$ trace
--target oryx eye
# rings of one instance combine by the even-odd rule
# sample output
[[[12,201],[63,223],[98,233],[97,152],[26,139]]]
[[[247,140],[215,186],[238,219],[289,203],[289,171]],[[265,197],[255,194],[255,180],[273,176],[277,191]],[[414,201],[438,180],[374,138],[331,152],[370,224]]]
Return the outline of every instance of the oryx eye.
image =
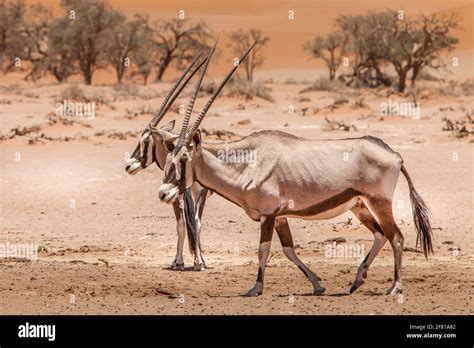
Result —
[[[173,143],[171,142],[165,141],[164,144],[167,150],[167,151],[172,152],[173,152],[175,147]]]
[[[144,142],[148,143],[149,141],[150,143],[151,138],[152,137],[148,136],[144,139]]]

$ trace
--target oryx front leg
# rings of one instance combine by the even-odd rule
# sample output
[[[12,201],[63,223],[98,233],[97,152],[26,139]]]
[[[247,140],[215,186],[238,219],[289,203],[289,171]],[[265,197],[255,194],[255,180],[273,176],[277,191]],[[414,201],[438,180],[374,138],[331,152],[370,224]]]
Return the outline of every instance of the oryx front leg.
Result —
[[[173,203],[173,208],[174,212],[177,222],[177,232],[178,236],[177,247],[176,257],[172,263],[171,268],[173,270],[184,270],[184,265],[183,252],[185,236],[185,228],[184,213],[180,205],[180,198]]]
[[[364,204],[363,202],[359,202],[351,211],[357,217],[361,223],[369,229],[374,235],[374,241],[373,246],[360,265],[355,279],[350,289],[350,293],[352,293],[364,283],[364,279],[367,278],[367,272],[370,266],[373,261],[385,244],[387,240],[384,235],[381,228],[376,220]]]
[[[275,222],[275,218],[272,216],[267,216],[260,219],[261,225],[261,232],[260,243],[258,252],[259,262],[259,266],[257,278],[255,286],[247,292],[246,296],[255,296],[263,294],[264,278],[265,269],[269,254],[271,245],[271,241]]]
[[[283,251],[287,258],[293,262],[304,274],[312,284],[314,288],[313,294],[318,295],[322,295],[326,289],[321,286],[319,282],[320,278],[307,267],[297,256],[294,249],[293,241],[290,228],[288,222],[286,218],[278,218],[275,223],[275,227],[282,246]]]

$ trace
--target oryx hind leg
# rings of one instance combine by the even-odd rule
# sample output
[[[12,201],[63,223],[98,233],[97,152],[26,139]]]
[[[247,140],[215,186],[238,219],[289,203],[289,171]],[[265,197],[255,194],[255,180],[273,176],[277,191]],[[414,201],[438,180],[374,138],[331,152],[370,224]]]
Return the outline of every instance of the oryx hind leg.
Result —
[[[201,224],[201,220],[208,192],[207,188],[200,191],[196,201],[196,217],[195,217],[197,229],[197,239],[200,245]],[[196,248],[199,249],[195,251],[194,260],[194,271],[204,271],[207,267],[204,260],[201,248]]]
[[[361,200],[351,210],[352,212],[360,222],[370,230],[374,235],[374,242],[370,250],[360,265],[355,279],[350,289],[350,293],[352,293],[364,283],[364,279],[367,277],[367,273],[368,269],[375,258],[385,244],[387,240],[383,234],[382,230],[377,221],[373,216],[369,210]]]
[[[183,252],[185,237],[185,228],[184,213],[180,207],[180,198],[173,203],[173,209],[177,222],[177,232],[178,236],[177,247],[176,257],[172,263],[171,268],[173,270],[184,270],[184,265]]]
[[[372,198],[362,198],[365,204],[377,221],[385,236],[391,244],[394,255],[394,276],[393,283],[387,292],[387,294],[393,294],[402,293],[402,288],[401,273],[404,238],[393,217],[392,207],[392,203],[391,199],[374,197]]]
[[[307,267],[297,256],[294,249],[293,241],[290,228],[288,222],[286,218],[278,218],[275,223],[275,227],[282,246],[283,251],[287,258],[293,262],[304,274],[312,284],[314,288],[313,294],[320,295],[324,293],[325,289],[321,286],[319,282],[320,278]]]

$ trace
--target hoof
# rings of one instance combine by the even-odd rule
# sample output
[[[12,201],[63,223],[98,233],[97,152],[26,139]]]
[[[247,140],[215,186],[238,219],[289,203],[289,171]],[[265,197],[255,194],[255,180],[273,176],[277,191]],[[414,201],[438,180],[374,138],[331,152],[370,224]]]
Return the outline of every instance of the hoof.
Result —
[[[387,290],[387,295],[391,295],[402,294],[403,292],[403,290],[401,286],[402,285],[396,284],[391,287],[391,288]]]
[[[362,285],[364,284],[364,281],[354,281],[354,282],[351,287],[350,290],[351,295],[355,290],[356,290]]]
[[[195,270],[193,271],[205,271],[207,268],[205,264],[203,263],[201,264],[195,264],[193,269]]]
[[[320,296],[324,293],[326,289],[322,287],[317,289],[316,288],[313,292],[313,295]]]
[[[263,291],[263,285],[259,284],[257,284],[244,295],[247,297],[255,297],[261,295],[262,295]]]
[[[245,297],[256,297],[263,294],[261,293],[263,292],[259,291],[261,292],[249,290],[245,295]]]
[[[184,263],[176,263],[171,265],[171,270],[178,271],[184,271]]]

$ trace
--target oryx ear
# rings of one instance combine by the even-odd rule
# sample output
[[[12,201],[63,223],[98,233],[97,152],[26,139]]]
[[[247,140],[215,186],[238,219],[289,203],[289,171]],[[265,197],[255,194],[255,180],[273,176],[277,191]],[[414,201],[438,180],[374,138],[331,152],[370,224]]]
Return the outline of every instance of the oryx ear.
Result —
[[[150,128],[152,133],[160,139],[173,138],[177,137],[176,136],[175,134],[170,132],[165,129],[161,128],[156,128],[152,127],[154,128]]]
[[[199,152],[201,151],[202,138],[201,137],[201,132],[198,128],[193,134],[192,140],[194,144],[196,151]]]
[[[170,121],[168,124],[167,124],[160,128],[163,130],[170,132],[174,129],[175,124],[175,120]]]

